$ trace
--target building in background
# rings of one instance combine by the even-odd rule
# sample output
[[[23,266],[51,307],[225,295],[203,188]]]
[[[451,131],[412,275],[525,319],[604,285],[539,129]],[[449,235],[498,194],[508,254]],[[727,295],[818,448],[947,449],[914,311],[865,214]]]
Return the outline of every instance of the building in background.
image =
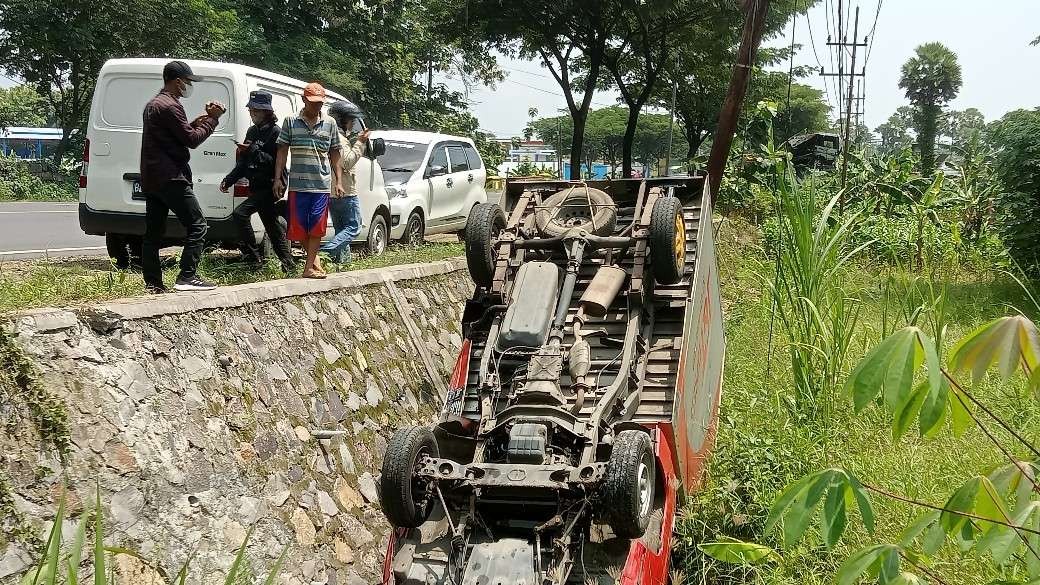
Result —
[[[53,153],[55,148],[62,137],[62,129],[56,128],[6,127],[8,128],[0,128],[0,153],[6,156],[12,156],[25,160],[37,160],[49,158]]]

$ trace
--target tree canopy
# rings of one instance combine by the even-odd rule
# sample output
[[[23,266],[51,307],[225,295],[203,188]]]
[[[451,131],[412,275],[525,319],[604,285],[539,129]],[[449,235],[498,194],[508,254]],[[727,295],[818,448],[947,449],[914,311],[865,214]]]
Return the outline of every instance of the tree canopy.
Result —
[[[915,107],[915,123],[918,145],[922,161],[922,172],[929,175],[935,167],[935,147],[941,108],[958,94],[962,83],[961,69],[955,54],[941,43],[933,42],[920,45],[915,51],[915,56],[911,58],[903,65],[899,85],[905,92],[907,97]]]

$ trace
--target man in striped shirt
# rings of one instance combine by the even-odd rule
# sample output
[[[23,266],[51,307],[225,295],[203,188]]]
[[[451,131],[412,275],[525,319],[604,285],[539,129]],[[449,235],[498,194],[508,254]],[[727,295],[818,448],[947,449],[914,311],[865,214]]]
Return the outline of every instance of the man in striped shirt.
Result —
[[[335,121],[330,117],[322,114],[322,107],[326,99],[325,89],[319,83],[310,83],[304,89],[303,96],[305,105],[299,115],[287,117],[283,122],[277,141],[279,147],[276,161],[274,191],[279,197],[285,188],[281,181],[289,153],[293,153],[289,174],[289,222],[288,239],[301,242],[308,254],[303,274],[303,278],[325,278],[326,274],[321,266],[317,253],[326,230],[330,194],[343,195],[343,189],[340,162],[341,157],[339,131]]]

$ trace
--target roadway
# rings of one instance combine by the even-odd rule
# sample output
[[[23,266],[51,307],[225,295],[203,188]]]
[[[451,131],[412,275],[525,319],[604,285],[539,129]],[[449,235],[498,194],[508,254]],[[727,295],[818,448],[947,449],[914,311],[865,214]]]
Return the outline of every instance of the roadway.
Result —
[[[5,261],[47,257],[92,256],[104,256],[106,252],[104,237],[88,236],[81,231],[78,220],[78,203],[11,202],[0,204],[0,260]]]

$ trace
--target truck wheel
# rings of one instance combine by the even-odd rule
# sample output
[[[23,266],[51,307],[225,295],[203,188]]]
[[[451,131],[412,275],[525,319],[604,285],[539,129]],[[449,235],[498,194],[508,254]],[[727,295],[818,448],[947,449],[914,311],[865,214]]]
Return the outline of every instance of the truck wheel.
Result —
[[[425,231],[424,222],[421,213],[414,212],[409,215],[403,235],[400,242],[406,246],[417,247],[423,245]]]
[[[114,262],[117,269],[124,270],[131,268],[131,254],[128,246],[127,237],[119,234],[107,233],[105,238],[108,255]]]
[[[366,242],[366,247],[370,255],[375,256],[383,254],[388,246],[389,234],[385,217],[381,213],[376,213],[373,217]]]
[[[643,535],[649,523],[654,500],[655,482],[655,460],[649,436],[644,432],[635,429],[619,432],[614,441],[601,488],[601,502],[605,520],[617,536],[623,538],[637,538]]]
[[[683,275],[685,263],[686,234],[681,202],[676,197],[658,198],[654,205],[651,216],[649,239],[651,265],[656,282],[665,285],[674,284],[680,281]]]
[[[505,228],[506,220],[504,213],[497,203],[482,203],[473,207],[467,220],[464,237],[467,263],[472,280],[479,286],[490,287],[494,274],[496,258],[495,242],[500,231]]]
[[[382,466],[382,473],[379,485],[379,497],[382,510],[394,527],[414,528],[420,526],[428,517],[433,505],[433,500],[426,492],[426,483],[416,477],[416,467],[423,456],[438,457],[439,451],[434,434],[429,428],[414,426],[400,429],[395,432],[388,444]]]
[[[602,190],[585,187],[570,187],[549,197],[535,213],[535,223],[540,233],[548,237],[560,236],[573,229],[580,228],[599,236],[609,236],[613,234],[617,218],[617,208],[612,198]]]

